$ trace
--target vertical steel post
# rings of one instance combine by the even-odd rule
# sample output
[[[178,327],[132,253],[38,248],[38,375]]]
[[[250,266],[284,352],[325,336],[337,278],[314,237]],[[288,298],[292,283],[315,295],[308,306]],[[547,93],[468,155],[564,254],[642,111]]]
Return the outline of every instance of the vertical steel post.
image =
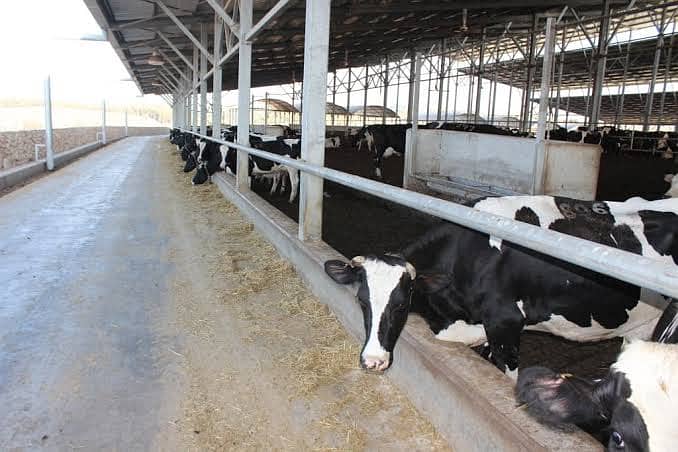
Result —
[[[409,123],[413,122],[412,112],[413,108],[412,102],[413,98],[412,94],[414,89],[415,77],[415,53],[412,48],[409,53],[410,55],[410,60],[409,83],[408,95],[407,118],[407,122]]]
[[[649,131],[649,124],[652,113],[652,106],[658,69],[661,58],[664,41],[664,25],[666,12],[666,8],[663,8],[661,17],[659,33],[657,37],[654,61],[653,65],[652,76],[648,92],[645,115],[643,126],[643,131]]]
[[[441,51],[439,57],[439,70],[438,85],[439,89],[438,98],[438,102],[437,121],[440,121],[442,118],[442,107],[444,92],[443,85],[444,87],[444,73],[445,67],[444,63],[445,61],[444,54],[444,50],[446,47],[446,41],[442,39],[441,46]]]
[[[667,85],[669,78],[670,71],[672,59],[672,50],[674,43],[675,29],[670,37],[668,50],[665,62],[665,70],[662,93],[660,101],[660,105],[659,116],[660,120],[657,124],[657,131],[659,131],[661,126],[660,122],[663,115],[664,110],[665,100]],[[675,21],[674,26],[675,28]]]
[[[250,101],[251,71],[252,43],[245,40],[239,42],[238,63],[238,115],[237,142],[242,145],[249,146],[250,117],[249,113]],[[241,151],[237,151],[237,163],[236,186],[237,190],[244,191],[249,190],[248,163],[248,153]],[[240,0],[240,36],[246,36],[252,26],[253,6],[253,0]]]
[[[560,106],[561,92],[561,88],[564,66],[564,62],[566,42],[566,30],[567,29],[563,28],[563,32],[559,57],[559,64],[558,75],[557,88],[556,99],[553,122],[556,126],[558,123],[558,119]]]
[[[352,86],[351,88],[352,80],[351,81],[352,76],[352,70],[350,66],[348,68],[348,80],[347,95],[346,112],[347,110],[346,118],[347,134],[348,132],[349,121],[351,115],[350,108],[351,110],[350,103]]]
[[[452,60],[450,57],[448,60],[448,69],[447,67],[448,76],[446,77],[446,81],[445,104],[445,108],[444,121],[447,121],[448,117],[449,103],[450,88],[451,72]],[[456,97],[456,92],[455,95]]]
[[[214,66],[212,100],[213,107],[212,118],[212,136],[216,138],[221,138],[222,110],[222,86],[223,70],[221,66]],[[213,53],[213,60],[215,65],[218,65],[222,56],[222,52],[224,32],[224,25],[223,21],[219,15],[215,13],[214,18],[214,30]]]
[[[603,83],[605,75],[607,51],[608,49],[608,41],[610,17],[610,0],[603,0],[603,8],[599,30],[597,50],[595,54],[596,62],[596,71],[594,81],[591,115],[591,120],[589,126],[590,130],[594,129],[598,126],[601,103],[602,99]]]
[[[535,154],[533,168],[533,181],[532,194],[543,194],[544,188],[544,178],[546,158],[546,144],[545,135],[549,109],[549,102],[551,79],[553,64],[553,59],[555,48],[555,17],[546,17],[546,26],[540,95],[538,125],[537,130]]]
[[[486,30],[484,27],[482,33],[479,55],[478,74],[478,81],[474,116],[475,118],[475,122],[478,123],[479,122],[481,101],[482,87],[482,79],[484,68],[484,57],[486,45]]]
[[[304,61],[315,62],[304,66],[302,105],[302,124],[301,159],[320,166],[324,166],[325,150],[324,146],[325,138],[326,103],[331,0],[314,0],[306,3],[304,54]],[[323,179],[303,172],[300,178],[299,215],[299,239],[303,241],[320,240],[322,236],[323,194]]]
[[[207,135],[207,84],[206,75],[208,70],[207,63],[208,65],[207,55],[200,51],[200,130],[202,135]],[[205,48],[207,48],[207,28],[205,23],[200,23],[200,39],[201,45]]]
[[[455,89],[454,94],[453,109],[452,122],[455,122],[456,118],[457,97],[458,92],[459,78],[459,74],[458,69],[456,69],[455,80]]]
[[[198,94],[196,86],[198,85],[199,67],[199,51],[197,47],[193,45],[193,81],[191,89],[192,101],[192,131],[197,132],[199,124],[198,107]]]
[[[420,86],[422,57],[420,53],[413,55],[415,61],[415,65],[413,77],[413,89],[409,94],[411,98],[412,112],[413,119],[412,123],[412,127],[410,131],[410,145],[405,154],[403,181],[403,188],[409,188],[411,184],[410,180],[413,175],[415,158],[417,150],[418,128],[419,106]]]
[[[337,76],[336,72],[336,68],[335,66],[333,73],[332,95],[332,102],[331,121],[331,125],[334,126],[335,124],[335,117],[336,95],[336,82]]]
[[[383,74],[384,80],[383,102],[382,117],[382,124],[386,124],[386,113],[388,97],[389,77],[389,60],[388,55],[385,58],[385,66]]]
[[[624,66],[619,104],[615,116],[615,127],[620,127],[620,121],[624,120],[623,114],[626,83],[627,72],[630,60],[630,56],[631,38],[632,33],[633,32],[629,31],[629,38],[627,44],[627,49],[626,56],[624,62]]]
[[[129,136],[128,129],[128,114],[127,110],[125,110],[124,115],[124,121],[125,127],[124,129],[125,133],[125,137],[127,137]],[[174,112],[174,107],[173,110]]]
[[[44,96],[45,130],[46,165],[48,170],[54,170],[53,142],[52,113],[51,96],[51,80],[49,76],[45,79],[44,86]]]
[[[473,101],[473,90],[475,77],[474,72],[476,68],[474,57],[474,51],[475,49],[472,43],[471,49],[470,68],[469,75],[469,82],[467,102],[467,109],[466,113],[467,117],[467,121],[471,114],[471,110]]]
[[[268,105],[269,93],[265,91],[264,108],[264,133],[267,133],[268,119]]]
[[[102,124],[101,128],[102,138],[102,144],[105,145],[107,144],[106,123],[106,102],[104,99],[102,102]]]
[[[365,69],[365,82],[364,86],[365,90],[364,89],[363,110],[363,119],[362,117],[363,127],[367,126],[366,125],[367,115],[367,99],[368,95],[369,77],[369,66],[366,62]]]
[[[524,131],[529,131],[531,128],[530,120],[531,112],[531,99],[533,82],[536,62],[535,63],[536,43],[536,31],[538,24],[538,17],[533,13],[533,20],[530,32],[528,65],[527,72],[527,78],[524,96],[524,101],[521,112],[522,123],[520,128]]]

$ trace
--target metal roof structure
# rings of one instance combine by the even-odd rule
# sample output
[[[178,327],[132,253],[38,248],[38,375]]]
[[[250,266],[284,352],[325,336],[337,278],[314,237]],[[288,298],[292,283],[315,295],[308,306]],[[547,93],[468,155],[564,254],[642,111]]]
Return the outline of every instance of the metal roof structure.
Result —
[[[609,45],[607,56],[607,63],[605,73],[605,85],[619,86],[625,79],[628,84],[638,84],[647,83],[651,80],[657,39],[650,38]],[[585,88],[591,84],[591,77],[590,73],[592,54],[591,49],[565,51],[562,56],[564,65],[561,84],[561,88],[568,89]],[[526,81],[526,67],[524,59],[502,61],[495,63],[486,63],[483,70],[483,78],[488,79],[496,78],[497,82],[519,88],[523,88]],[[663,55],[659,62],[659,74],[665,74],[667,61],[666,54],[678,48],[678,33],[665,36],[666,41],[662,49]],[[536,57],[535,76],[536,84],[541,81],[543,57]],[[477,69],[470,67],[465,67],[458,70],[463,74],[477,74]],[[561,60],[561,53],[557,53],[555,57],[557,62]],[[627,66],[624,62],[628,55],[629,61]]]
[[[625,94],[623,102],[623,110],[620,109],[621,101],[621,95],[603,95],[601,99],[600,120],[607,124],[642,124],[646,108],[647,94],[639,94]],[[678,125],[678,91],[666,91],[668,92],[655,94],[652,100],[652,124],[671,125]],[[567,98],[561,99],[561,109],[567,110],[573,113],[585,116],[589,107],[590,99],[585,96],[574,96]],[[564,116],[560,116],[559,122],[563,122]],[[531,99],[536,103],[540,99]]]
[[[508,23],[512,32],[519,36],[531,27],[533,15],[558,12],[565,3],[577,9],[582,17],[594,17],[600,13],[600,0],[473,0],[363,0],[334,0],[332,4],[329,67],[333,69],[379,62],[386,54],[405,51],[415,48],[424,49],[445,39],[462,38],[472,41],[480,39],[484,31],[486,38],[505,36]],[[164,88],[183,77],[179,67],[190,66],[190,52],[198,41],[199,27],[205,27],[207,34],[205,49],[209,52],[213,39],[215,7],[219,8],[224,2],[214,0],[83,0],[90,10],[142,92],[147,94],[168,92]],[[248,35],[253,43],[252,70],[252,87],[285,83],[302,79],[305,12],[304,3],[297,1],[254,0],[254,28]],[[227,50],[223,74],[223,89],[235,89],[237,78],[237,35],[228,30],[225,37]],[[224,14],[237,27],[237,1],[227,0]],[[155,51],[169,63],[158,67],[148,64],[148,59]],[[613,7],[628,6],[628,0],[610,0]]]

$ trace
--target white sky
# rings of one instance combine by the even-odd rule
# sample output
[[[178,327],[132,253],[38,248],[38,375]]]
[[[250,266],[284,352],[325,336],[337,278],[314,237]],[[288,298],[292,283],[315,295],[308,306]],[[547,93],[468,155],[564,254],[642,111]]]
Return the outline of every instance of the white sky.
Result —
[[[99,27],[82,0],[26,0],[16,1],[0,0],[0,15],[2,22],[0,29],[0,52],[6,65],[0,73],[0,98],[40,99],[42,95],[44,77],[50,73],[52,77],[52,94],[54,101],[66,101],[95,104],[106,98],[111,104],[140,103],[166,104],[157,96],[146,96],[142,99],[136,97],[140,94],[134,82],[120,81],[130,77],[109,42],[79,41],[80,36],[101,34]]]

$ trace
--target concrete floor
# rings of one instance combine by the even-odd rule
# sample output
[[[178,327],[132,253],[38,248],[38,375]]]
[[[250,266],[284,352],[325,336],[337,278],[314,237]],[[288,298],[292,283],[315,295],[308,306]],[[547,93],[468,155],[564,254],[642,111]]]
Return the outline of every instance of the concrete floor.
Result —
[[[306,290],[299,279],[213,186],[192,187],[173,146],[163,137],[138,137],[117,142],[33,183],[0,197],[0,450],[263,450],[354,449],[447,450],[440,437],[387,378],[364,373],[357,368],[357,344]],[[299,357],[333,356],[334,365],[298,362]]]
[[[147,179],[149,154],[144,153],[150,138],[133,138],[117,143],[70,166],[0,199],[0,367],[0,449],[33,448],[42,445],[50,448],[147,449],[153,444],[156,434],[171,434],[164,420],[172,406],[169,376],[175,372],[172,362],[155,359],[157,348],[175,345],[177,338],[158,327],[166,314],[166,276],[170,271],[161,251],[167,238],[158,233],[158,226],[148,214],[156,199]]]

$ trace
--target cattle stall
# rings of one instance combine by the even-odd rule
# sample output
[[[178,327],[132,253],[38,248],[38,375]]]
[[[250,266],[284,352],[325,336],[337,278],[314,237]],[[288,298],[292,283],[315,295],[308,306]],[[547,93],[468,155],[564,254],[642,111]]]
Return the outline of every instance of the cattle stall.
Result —
[[[357,166],[368,167],[370,158],[346,152],[340,156],[324,149],[327,127],[327,100],[358,113],[358,125],[368,125],[369,90],[379,90],[383,125],[390,110],[396,114],[389,121],[412,124],[410,143],[403,156],[385,160],[385,167],[402,165],[406,180],[430,163],[424,150],[430,137],[459,137],[460,149],[440,145],[440,175],[461,178],[458,166],[464,155],[477,155],[487,147],[473,149],[469,141],[495,139],[460,133],[429,131],[419,127],[430,120],[482,122],[511,129],[517,116],[520,131],[534,138],[503,137],[492,163],[513,162],[522,169],[516,183],[477,177],[489,187],[543,195],[558,169],[575,168],[577,173],[553,184],[591,200],[597,190],[596,165],[602,160],[597,146],[551,142],[546,132],[566,118],[566,124],[583,124],[592,130],[605,124],[600,113],[605,81],[639,68],[635,79],[648,81],[650,86],[642,127],[647,130],[664,111],[653,109],[662,69],[669,69],[675,3],[639,4],[609,0],[577,2],[576,8],[560,2],[518,2],[509,8],[494,2],[421,2],[417,1],[359,2],[321,0],[301,5],[293,1],[264,2],[248,0],[229,2],[226,8],[211,0],[178,10],[158,0],[153,4],[164,17],[115,24],[110,39],[124,61],[132,61],[128,31],[138,26],[153,36],[151,45],[169,46],[172,62],[181,65],[174,83],[157,85],[153,68],[128,67],[143,91],[172,95],[173,125],[179,130],[233,149],[237,156],[237,174],[214,174],[213,179],[226,198],[236,205],[297,269],[311,289],[330,306],[354,336],[364,337],[361,313],[355,301],[355,289],[335,285],[322,269],[325,261],[400,247],[423,229],[439,221],[449,221],[586,269],[672,296],[678,296],[676,269],[644,257],[427,195],[351,174],[351,161],[335,165],[345,171],[333,170],[331,161],[354,156]],[[578,430],[571,434],[549,430],[515,408],[512,381],[467,347],[435,340],[422,321],[412,315],[394,352],[397,360],[387,375],[399,384],[453,446],[461,450],[595,450],[598,443]],[[301,100],[299,160],[251,147],[251,88],[287,83]],[[274,201],[287,215],[262,198],[273,200],[254,180],[250,185],[249,156],[266,159],[300,175],[299,204]],[[645,62],[606,65],[607,49],[639,28],[656,25],[661,29],[649,70]],[[229,141],[221,139],[221,95],[212,96],[211,136],[207,136],[207,94],[238,88],[237,134]],[[567,100],[584,86],[590,101],[583,119],[566,109]],[[602,345],[610,357],[590,356],[604,368],[613,360],[618,342]],[[587,70],[567,71],[573,44]],[[637,126],[620,115],[618,127]],[[479,168],[480,158],[471,158],[467,168]],[[548,350],[557,345],[542,346],[539,338],[533,347]],[[634,56],[633,41],[625,54]],[[191,65],[185,49],[194,53]],[[561,356],[574,356],[566,347]],[[110,16],[100,20],[111,27]],[[591,47],[576,47],[588,40]]]

